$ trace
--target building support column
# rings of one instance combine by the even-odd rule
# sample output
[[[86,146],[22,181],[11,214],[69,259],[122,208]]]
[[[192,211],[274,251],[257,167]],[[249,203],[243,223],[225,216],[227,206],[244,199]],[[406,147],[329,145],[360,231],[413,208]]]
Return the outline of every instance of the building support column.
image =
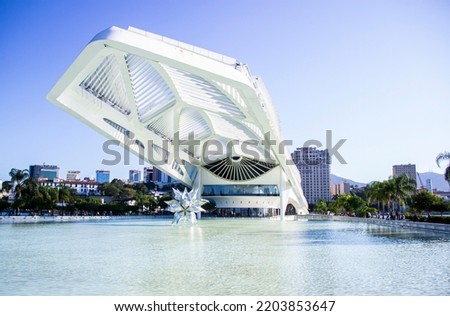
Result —
[[[285,204],[288,204],[284,201],[286,200],[285,191],[285,180],[283,176],[283,171],[281,167],[279,168],[280,176],[280,182],[279,180],[280,186],[279,190],[280,194],[280,219],[283,220],[284,220],[284,216],[285,214],[286,208]]]
[[[197,175],[194,181],[193,182],[193,188],[191,189],[197,190],[197,192],[195,198],[200,200],[202,198],[201,194],[202,190],[202,167],[199,167],[198,170]],[[198,220],[201,219],[201,212],[198,212],[197,214],[197,218]]]

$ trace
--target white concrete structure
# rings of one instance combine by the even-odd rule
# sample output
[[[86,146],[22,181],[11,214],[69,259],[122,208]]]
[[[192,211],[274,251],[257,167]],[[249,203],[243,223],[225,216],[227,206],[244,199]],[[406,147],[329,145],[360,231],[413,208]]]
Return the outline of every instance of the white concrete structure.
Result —
[[[283,145],[277,113],[261,79],[250,75],[248,67],[234,59],[210,51],[134,28],[123,29],[112,27],[95,36],[51,91],[47,98],[110,139],[115,140],[171,177],[192,187],[200,188],[202,195],[215,202],[221,211],[243,215],[284,215],[286,209],[298,213],[307,213],[307,203],[302,193],[299,174],[294,165],[289,164],[290,154]]]

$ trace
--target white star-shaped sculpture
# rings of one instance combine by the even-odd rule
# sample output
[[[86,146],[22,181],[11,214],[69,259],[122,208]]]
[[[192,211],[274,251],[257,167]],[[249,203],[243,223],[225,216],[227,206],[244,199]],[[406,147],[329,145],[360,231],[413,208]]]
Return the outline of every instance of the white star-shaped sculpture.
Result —
[[[174,213],[174,218],[171,224],[177,224],[181,221],[185,221],[185,222],[189,219],[193,225],[196,221],[196,213],[205,212],[205,211],[201,206],[209,201],[208,200],[196,198],[198,189],[193,189],[189,193],[185,187],[183,193],[177,189],[173,188],[174,199],[165,202],[168,206],[167,210]]]

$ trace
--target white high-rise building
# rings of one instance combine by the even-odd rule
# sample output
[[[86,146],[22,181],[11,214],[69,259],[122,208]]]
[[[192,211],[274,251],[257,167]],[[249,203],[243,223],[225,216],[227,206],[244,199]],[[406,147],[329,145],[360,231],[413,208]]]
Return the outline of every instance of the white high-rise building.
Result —
[[[330,190],[330,159],[328,150],[319,150],[314,147],[303,147],[293,151],[292,158],[300,173],[302,181],[302,188],[307,201],[314,204],[321,200],[330,201],[331,197]]]

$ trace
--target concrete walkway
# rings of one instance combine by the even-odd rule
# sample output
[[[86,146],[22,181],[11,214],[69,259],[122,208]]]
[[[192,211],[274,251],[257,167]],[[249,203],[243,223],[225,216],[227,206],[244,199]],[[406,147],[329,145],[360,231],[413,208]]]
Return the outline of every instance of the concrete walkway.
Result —
[[[31,223],[52,222],[73,222],[82,221],[103,220],[107,220],[111,218],[108,216],[0,216],[0,223],[5,223],[9,224],[18,223]]]
[[[371,218],[350,217],[346,216],[320,215],[314,215],[311,214],[307,215],[298,215],[296,219],[319,220],[341,221],[362,222],[369,223],[386,226],[405,228],[412,229],[420,229],[450,233],[450,225],[448,224],[431,223],[425,222],[415,222],[407,220],[391,220]]]

